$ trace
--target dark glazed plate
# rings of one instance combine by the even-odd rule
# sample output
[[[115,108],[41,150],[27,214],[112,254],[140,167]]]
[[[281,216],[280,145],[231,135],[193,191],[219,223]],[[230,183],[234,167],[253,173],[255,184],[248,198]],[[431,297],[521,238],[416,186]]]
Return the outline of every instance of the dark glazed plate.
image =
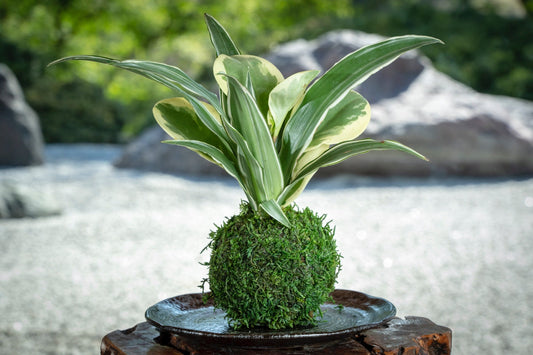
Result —
[[[282,330],[275,331],[263,329],[241,330],[235,330],[229,326],[223,311],[214,308],[212,302],[203,303],[201,293],[181,295],[164,300],[148,308],[145,314],[147,321],[161,331],[186,338],[192,341],[207,342],[214,344],[226,344],[248,346],[257,346],[270,344],[283,345],[290,345],[328,341],[345,337],[370,328],[375,327],[395,317],[396,309],[393,304],[386,300],[354,291],[344,290],[335,290],[331,295],[335,303],[328,303],[321,306],[323,317],[319,319],[318,325],[313,327]]]

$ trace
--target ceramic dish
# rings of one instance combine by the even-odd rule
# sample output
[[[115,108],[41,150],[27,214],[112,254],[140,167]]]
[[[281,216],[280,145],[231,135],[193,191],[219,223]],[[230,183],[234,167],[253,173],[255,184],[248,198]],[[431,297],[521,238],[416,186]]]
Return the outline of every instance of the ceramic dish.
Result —
[[[333,340],[352,335],[363,330],[378,326],[395,316],[396,310],[393,304],[384,299],[349,290],[335,290],[331,295],[335,303],[328,303],[321,306],[323,315],[319,320],[318,325],[313,327],[273,331],[265,329],[241,330],[235,330],[229,326],[228,322],[225,318],[225,312],[214,308],[211,302],[203,303],[201,293],[181,295],[164,300],[148,308],[145,314],[147,321],[161,331],[186,338],[192,341],[208,342],[212,344],[221,344],[251,346],[259,346],[269,344],[284,345],[307,344]]]

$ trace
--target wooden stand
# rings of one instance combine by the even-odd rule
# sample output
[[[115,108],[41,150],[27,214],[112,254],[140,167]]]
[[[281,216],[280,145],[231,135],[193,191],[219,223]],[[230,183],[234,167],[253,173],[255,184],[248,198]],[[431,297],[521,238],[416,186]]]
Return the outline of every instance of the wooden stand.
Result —
[[[449,328],[437,325],[428,319],[420,317],[406,317],[406,319],[395,318],[380,327],[364,331],[350,337],[335,341],[309,345],[279,348],[261,348],[225,347],[211,346],[208,342],[200,344],[190,343],[185,339],[167,334],[160,334],[156,328],[145,322],[138,324],[132,328],[123,331],[117,330],[106,335],[103,339],[101,345],[101,355],[204,355],[227,354],[331,354],[372,355],[376,354],[395,355],[446,355],[451,353],[452,332]]]

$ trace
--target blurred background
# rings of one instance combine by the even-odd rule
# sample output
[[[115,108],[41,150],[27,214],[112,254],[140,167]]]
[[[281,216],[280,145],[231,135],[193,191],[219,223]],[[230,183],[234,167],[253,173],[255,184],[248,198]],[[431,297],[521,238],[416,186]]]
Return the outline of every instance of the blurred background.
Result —
[[[48,63],[65,55],[88,54],[159,61],[179,66],[192,77],[213,89],[211,66],[214,56],[202,15],[209,12],[225,26],[243,52],[266,56],[279,64],[327,67],[325,63],[363,43],[381,38],[338,29],[356,30],[387,37],[412,33],[438,37],[447,44],[422,48],[418,55],[402,57],[392,70],[361,90],[373,106],[373,118],[367,132],[373,137],[398,139],[431,157],[432,164],[417,165],[401,155],[365,154],[315,180],[297,202],[329,217],[336,227],[336,239],[344,262],[337,287],[361,291],[391,300],[401,315],[424,316],[453,330],[453,354],[527,354],[533,346],[530,334],[533,318],[533,158],[533,0],[302,0],[280,1],[238,0],[47,0],[0,1],[0,75],[0,166],[0,192],[0,354],[98,354],[100,341],[106,333],[142,322],[145,309],[158,301],[183,293],[198,292],[208,256],[200,253],[213,226],[236,212],[243,195],[235,182],[177,150],[158,143],[165,137],[150,128],[154,122],[151,112],[154,102],[174,94],[161,86],[127,72],[91,63],[72,62],[46,68]]]

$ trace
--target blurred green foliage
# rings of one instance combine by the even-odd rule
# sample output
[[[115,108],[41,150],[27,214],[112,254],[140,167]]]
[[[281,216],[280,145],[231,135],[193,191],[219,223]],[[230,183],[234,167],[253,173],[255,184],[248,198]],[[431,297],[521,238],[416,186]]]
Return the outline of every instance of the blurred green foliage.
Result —
[[[441,39],[446,43],[445,47],[428,47],[422,50],[433,62],[436,68],[443,72],[477,90],[486,93],[505,95],[533,100],[533,42],[531,38],[533,31],[532,13],[525,10],[522,17],[500,16],[500,12],[507,12],[501,7],[504,2],[449,0],[435,3],[449,6],[438,9],[428,1],[419,0],[391,1],[382,1],[362,0],[356,2],[356,14],[368,13],[372,16],[357,16],[347,26],[365,31],[378,33],[389,36],[411,33],[430,35]],[[531,6],[531,1],[523,1],[525,6]],[[508,5],[514,1],[506,0]]]
[[[60,81],[48,78],[43,78],[30,87],[26,95],[33,108],[38,112],[42,122],[42,131],[48,142],[61,142],[65,143],[88,142],[115,143],[119,137],[121,131],[124,126],[125,112],[124,105],[117,100],[109,100],[101,87],[78,78],[66,81]]]
[[[0,61],[10,66],[20,80],[29,102],[39,113],[47,142],[118,142],[127,139],[152,123],[151,108],[156,99],[172,96],[171,92],[146,80],[134,78],[129,74],[89,63],[65,64],[47,68],[46,63],[63,56],[78,54],[96,54],[118,58],[148,59],[178,65],[193,77],[208,83],[211,79],[210,68],[214,55],[208,40],[202,14],[207,12],[219,19],[231,32],[238,45],[248,53],[259,54],[266,52],[278,43],[301,37],[312,38],[335,28],[350,28],[387,35],[415,33],[435,36],[447,42],[445,47],[426,48],[423,52],[431,58],[438,69],[482,92],[509,95],[533,100],[533,42],[529,40],[533,30],[531,15],[531,0],[523,0],[524,15],[520,18],[501,16],[498,11],[479,0],[461,1],[395,0],[294,0],[290,1],[228,0],[95,0],[91,1],[71,0],[18,0],[0,3]]]

